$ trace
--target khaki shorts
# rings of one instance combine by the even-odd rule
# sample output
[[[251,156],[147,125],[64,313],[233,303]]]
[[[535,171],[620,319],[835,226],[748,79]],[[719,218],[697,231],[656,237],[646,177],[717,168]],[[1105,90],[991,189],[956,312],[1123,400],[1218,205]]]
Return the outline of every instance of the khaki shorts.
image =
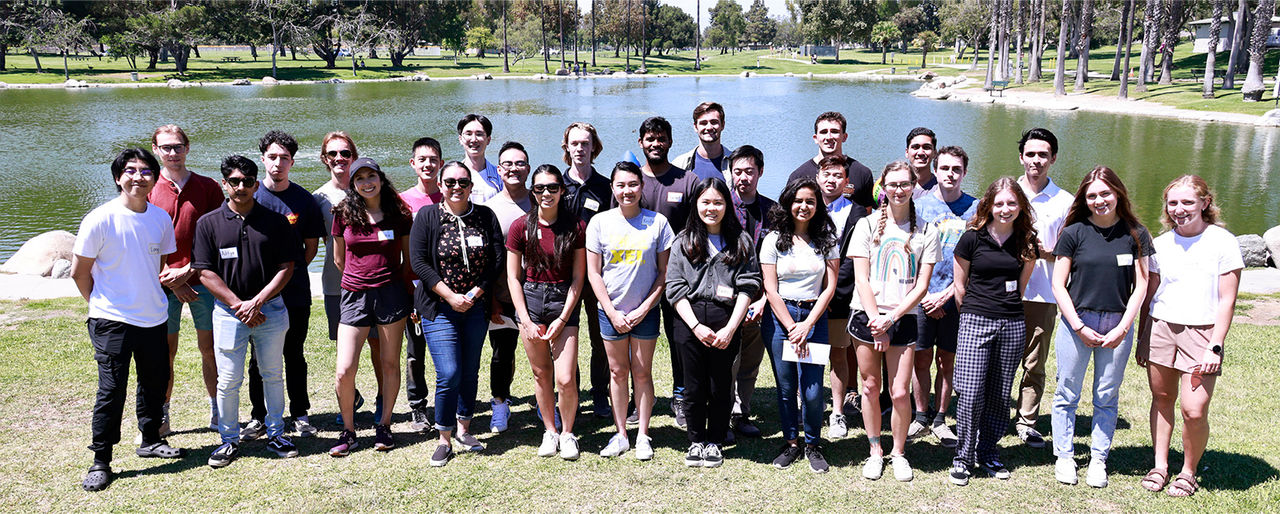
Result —
[[[1191,373],[1209,347],[1214,325],[1198,326],[1181,325],[1156,319],[1151,324],[1149,362],[1180,371],[1184,373]],[[1221,374],[1221,369],[1213,376]]]

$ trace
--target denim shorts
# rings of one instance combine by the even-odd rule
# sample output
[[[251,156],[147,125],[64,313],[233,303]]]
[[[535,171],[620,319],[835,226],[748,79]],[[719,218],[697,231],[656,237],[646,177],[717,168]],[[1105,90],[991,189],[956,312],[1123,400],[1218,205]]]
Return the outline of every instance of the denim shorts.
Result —
[[[918,322],[915,314],[907,314],[895,321],[887,330],[890,340],[889,345],[895,347],[915,345],[917,339]],[[859,342],[866,344],[874,344],[874,339],[868,326],[870,319],[866,311],[857,310],[853,312],[849,319],[847,328],[850,335]]]
[[[528,314],[534,324],[548,325],[558,318],[562,316],[571,284],[567,282],[550,283],[542,282],[526,282],[522,285]],[[566,322],[565,326],[576,327],[580,325],[580,309],[573,309]]]
[[[629,337],[645,340],[657,340],[660,330],[660,309],[656,306],[647,313],[647,314],[630,332],[620,333],[616,331],[603,308],[597,309],[598,318],[602,338],[606,341],[617,341]]]
[[[202,284],[197,283],[191,287],[198,295],[196,300],[185,304],[190,306],[190,311],[196,331],[212,331],[212,316],[214,301],[213,294]],[[185,303],[180,302],[172,291],[165,290],[168,301],[168,311],[167,334],[178,334],[180,330],[182,307]]]
[[[358,291],[342,290],[339,323],[355,327],[368,327],[391,324],[408,316],[411,307],[407,289],[403,283],[394,281],[387,284],[370,289]]]

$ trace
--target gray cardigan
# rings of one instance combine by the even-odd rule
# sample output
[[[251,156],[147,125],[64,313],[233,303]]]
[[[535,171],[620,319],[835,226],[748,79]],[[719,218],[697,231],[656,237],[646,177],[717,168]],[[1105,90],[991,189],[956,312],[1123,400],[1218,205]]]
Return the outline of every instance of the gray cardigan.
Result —
[[[684,252],[679,237],[672,247],[667,267],[665,296],[672,305],[682,298],[692,301],[704,300],[733,305],[738,294],[742,293],[751,298],[756,298],[762,286],[762,277],[757,257],[753,251],[749,253],[749,257],[736,267],[731,267],[726,263],[724,254],[720,253],[706,260],[699,266],[694,266]],[[727,298],[716,294],[722,285],[732,288],[732,292]],[[741,236],[748,248],[754,249],[749,236],[745,233]]]

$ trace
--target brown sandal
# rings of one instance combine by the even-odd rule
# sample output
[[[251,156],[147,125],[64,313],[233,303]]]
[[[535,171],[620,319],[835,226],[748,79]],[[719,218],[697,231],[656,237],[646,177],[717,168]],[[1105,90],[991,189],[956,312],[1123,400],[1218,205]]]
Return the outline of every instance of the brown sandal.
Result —
[[[1178,475],[1169,486],[1167,494],[1172,497],[1188,497],[1193,496],[1198,490],[1200,486],[1192,474],[1183,472]]]
[[[1164,489],[1168,482],[1168,469],[1152,468],[1143,478],[1140,485],[1145,489],[1152,492],[1159,492]]]

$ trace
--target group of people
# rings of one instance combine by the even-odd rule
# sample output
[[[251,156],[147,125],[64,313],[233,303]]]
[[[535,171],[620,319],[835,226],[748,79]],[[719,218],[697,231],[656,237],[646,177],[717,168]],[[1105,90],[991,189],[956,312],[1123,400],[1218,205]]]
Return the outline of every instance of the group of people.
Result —
[[[1073,196],[1049,177],[1059,149],[1054,133],[1034,127],[1016,142],[1023,175],[997,179],[978,197],[961,190],[970,159],[960,146],[938,147],[935,132],[920,127],[907,134],[905,160],[888,163],[878,175],[845,153],[846,119],[833,111],[817,116],[813,138],[819,153],[794,169],[776,202],[758,191],[765,156],[750,144],[730,149],[721,144],[726,112],[710,101],[692,111],[698,146],[671,161],[672,125],[660,116],[646,119],[638,129],[640,152],[600,173],[592,165],[603,149],[594,126],[575,121],[562,134],[564,171],[551,163],[534,166],[521,143],[502,144],[496,165],[485,157],[494,129],[487,117],[470,113],[456,124],[463,159],[445,162],[439,141],[425,136],[411,147],[416,183],[398,194],[377,161],[359,155],[354,139],[340,131],[324,136],[320,155],[332,178],[312,194],[288,178],[299,144],[290,134],[271,130],[259,140],[260,162],[236,154],[221,161],[221,183],[187,170],[188,137],[177,125],[158,127],[150,149],[125,149],[110,166],[120,196],[86,215],[76,241],[72,275],[90,306],[88,327],[100,373],[86,491],[110,484],[112,447],[118,442],[130,359],[137,361],[139,457],[178,458],[184,453],[165,442],[182,304],[190,304],[210,406],[210,425],[222,440],[207,462],[221,468],[239,457],[243,441],[261,438],[281,458],[299,454],[289,435],[313,438],[304,348],[312,298],[305,269],[325,244],[322,290],[330,339],[338,342],[334,384],[342,429],[329,453],[340,458],[361,446],[354,419],[364,400],[354,381],[366,343],[377,385],[373,448],[384,452],[396,446],[390,423],[400,389],[402,342],[412,430],[439,432],[429,464],[444,467],[456,451],[483,451],[473,426],[484,340],[489,339],[490,431],[504,432],[510,420],[516,347],[522,343],[533,375],[537,415],[544,430],[538,456],[578,459],[579,329],[586,321],[593,416],[611,418],[617,430],[599,454],[652,459],[653,361],[660,332],[669,339],[674,422],[688,431],[687,466],[721,466],[726,444],[762,433],[752,420],[752,392],[766,354],[775,377],[782,446],[772,465],[785,469],[803,457],[815,473],[829,470],[820,444],[849,436],[848,416],[860,415],[870,449],[860,473],[875,481],[888,463],[897,481],[914,477],[905,451],[908,440],[932,435],[955,453],[949,481],[965,486],[973,473],[1009,479],[996,444],[1009,428],[1012,389],[1017,391],[1015,433],[1031,448],[1047,444],[1036,427],[1050,346],[1056,346],[1057,388],[1053,393],[1051,430],[1057,481],[1075,485],[1074,420],[1087,368],[1094,363],[1092,437],[1086,484],[1104,488],[1121,383],[1130,353],[1149,372],[1155,463],[1141,485],[1179,497],[1196,493],[1195,469],[1208,441],[1207,413],[1232,313],[1243,261],[1204,180],[1188,174],[1164,190],[1163,234],[1154,239],[1134,214],[1126,188],[1114,171],[1100,165],[1085,176]],[[1184,421],[1182,470],[1171,482],[1168,450],[1179,396]],[[238,409],[247,353],[252,411],[242,428]],[[436,372],[434,402],[423,374],[428,355]],[[882,414],[890,411],[891,441],[881,442]],[[829,376],[832,413],[825,417],[824,382]],[[945,416],[956,395],[954,432]]]

